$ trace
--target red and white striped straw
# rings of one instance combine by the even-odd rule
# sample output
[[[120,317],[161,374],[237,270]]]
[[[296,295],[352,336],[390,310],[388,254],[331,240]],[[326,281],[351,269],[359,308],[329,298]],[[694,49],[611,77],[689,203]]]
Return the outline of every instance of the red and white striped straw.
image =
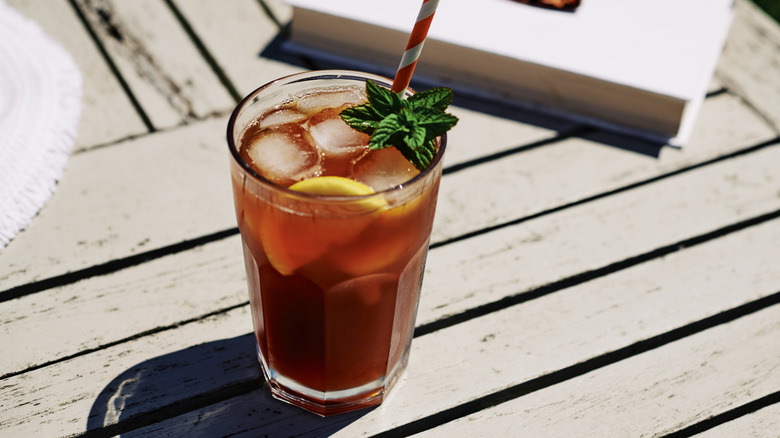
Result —
[[[411,33],[391,88],[391,91],[401,95],[409,85],[412,75],[421,52],[430,26],[435,12],[440,0],[424,0]]]

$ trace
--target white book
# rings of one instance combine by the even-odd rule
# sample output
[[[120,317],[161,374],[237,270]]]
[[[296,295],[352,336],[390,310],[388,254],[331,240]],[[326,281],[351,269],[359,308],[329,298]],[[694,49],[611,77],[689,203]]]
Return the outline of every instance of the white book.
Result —
[[[733,0],[583,0],[575,12],[568,12],[539,8],[509,0],[441,0],[414,75],[435,83],[587,121],[615,130],[675,145],[683,145],[688,137],[718,60],[733,16]],[[366,0],[286,0],[294,8],[289,47],[299,52],[326,58],[334,57],[355,65],[369,65],[380,71],[393,71],[398,65],[421,4],[422,0],[396,0],[385,2]]]

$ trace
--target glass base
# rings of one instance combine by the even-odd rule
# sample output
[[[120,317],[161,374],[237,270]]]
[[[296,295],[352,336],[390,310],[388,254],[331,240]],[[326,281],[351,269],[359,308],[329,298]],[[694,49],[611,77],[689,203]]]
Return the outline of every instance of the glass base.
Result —
[[[409,348],[404,353],[398,362],[388,375],[362,386],[340,391],[323,392],[307,388],[273,372],[265,362],[258,344],[257,347],[258,359],[265,378],[268,383],[273,397],[277,399],[314,413],[323,417],[376,406],[382,403],[405,370],[408,362]]]

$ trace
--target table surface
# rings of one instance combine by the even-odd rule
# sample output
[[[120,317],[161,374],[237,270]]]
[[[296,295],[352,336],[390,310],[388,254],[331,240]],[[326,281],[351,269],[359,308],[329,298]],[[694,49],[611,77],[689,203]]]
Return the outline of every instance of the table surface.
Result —
[[[35,21],[72,53],[84,76],[84,108],[75,150],[52,198],[28,227],[0,252],[0,436],[455,436],[780,436],[780,67],[780,27],[747,1],[736,1],[737,13],[690,142],[683,149],[645,144],[580,124],[515,108],[461,98],[452,110],[461,120],[450,141],[409,367],[399,385],[381,407],[324,419],[272,399],[256,362],[239,236],[235,225],[224,136],[227,117],[239,98],[270,79],[322,65],[285,55],[277,43],[292,10],[279,0],[7,1]]]

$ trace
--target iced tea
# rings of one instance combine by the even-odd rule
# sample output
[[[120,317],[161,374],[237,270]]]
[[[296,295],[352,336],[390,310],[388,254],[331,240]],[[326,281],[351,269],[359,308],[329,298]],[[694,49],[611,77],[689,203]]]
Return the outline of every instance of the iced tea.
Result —
[[[368,136],[353,130],[338,117],[343,107],[363,102],[366,76],[381,84],[388,84],[386,79],[356,72],[309,72],[285,78],[258,89],[239,105],[228,126],[228,139],[233,156],[231,169],[237,218],[243,242],[251,306],[260,362],[274,396],[323,415],[379,404],[407,363],[441,172],[444,141],[440,141],[434,163],[421,174],[394,147],[371,152],[367,147]],[[321,196],[288,189],[295,182],[324,176],[340,176],[370,187],[376,193],[357,196]]]

